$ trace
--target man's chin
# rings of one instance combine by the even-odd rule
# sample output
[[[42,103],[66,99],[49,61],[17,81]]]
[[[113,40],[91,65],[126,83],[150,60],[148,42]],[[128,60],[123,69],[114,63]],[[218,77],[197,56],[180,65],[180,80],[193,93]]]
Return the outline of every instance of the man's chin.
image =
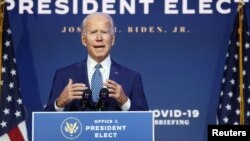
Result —
[[[103,61],[106,57],[108,55],[98,55],[94,58],[96,58],[96,61],[100,62],[99,63]]]

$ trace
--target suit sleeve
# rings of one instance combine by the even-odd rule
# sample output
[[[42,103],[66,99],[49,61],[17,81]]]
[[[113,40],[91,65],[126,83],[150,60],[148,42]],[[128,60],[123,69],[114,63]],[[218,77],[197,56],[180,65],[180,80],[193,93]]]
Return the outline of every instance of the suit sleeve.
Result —
[[[130,111],[147,111],[149,110],[147,101],[144,93],[142,79],[141,80],[141,75],[139,74],[137,75],[136,75],[135,79],[134,79],[132,91],[130,99],[131,101],[131,106],[129,110]]]
[[[59,72],[57,71],[54,77],[52,86],[50,94],[48,103],[47,104],[44,109],[46,111],[55,111],[55,109],[54,104],[56,99],[57,99],[64,88],[66,84],[62,83],[66,81],[65,80],[64,81],[62,77],[61,77]]]

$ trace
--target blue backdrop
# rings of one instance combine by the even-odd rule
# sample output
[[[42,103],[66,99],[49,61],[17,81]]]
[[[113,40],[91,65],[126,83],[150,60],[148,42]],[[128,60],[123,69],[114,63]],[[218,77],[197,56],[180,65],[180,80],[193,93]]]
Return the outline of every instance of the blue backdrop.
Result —
[[[207,125],[216,123],[216,113],[226,52],[234,18],[236,13],[237,5],[236,0],[194,0],[190,1],[186,0],[142,0],[138,1],[134,0],[105,0],[99,1],[95,0],[91,3],[86,0],[65,0],[47,1],[43,0],[31,1],[15,1],[9,0],[9,4],[10,20],[15,48],[23,100],[27,110],[29,131],[31,131],[31,112],[36,111],[42,111],[48,99],[53,78],[56,69],[63,67],[82,60],[86,57],[86,50],[81,44],[79,28],[82,20],[88,12],[97,10],[106,12],[113,16],[117,29],[115,45],[112,50],[111,55],[116,61],[142,74],[143,83],[150,110],[154,111],[155,119],[155,137],[156,141],[185,141],[189,140],[196,141],[207,140],[206,133]],[[249,0],[247,0],[246,7],[248,19],[250,19],[250,7]],[[122,11],[127,3],[131,8],[125,8],[124,14]],[[145,4],[149,1],[149,5]]]

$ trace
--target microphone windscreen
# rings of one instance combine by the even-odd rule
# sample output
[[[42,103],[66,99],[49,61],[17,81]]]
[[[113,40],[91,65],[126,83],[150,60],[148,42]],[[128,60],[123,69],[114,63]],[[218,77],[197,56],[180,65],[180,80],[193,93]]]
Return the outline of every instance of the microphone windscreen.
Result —
[[[85,89],[83,92],[82,98],[85,99],[89,99],[91,97],[92,93],[93,92],[89,89]]]
[[[109,92],[107,88],[102,88],[100,91],[99,96],[101,99],[105,99],[108,98]]]

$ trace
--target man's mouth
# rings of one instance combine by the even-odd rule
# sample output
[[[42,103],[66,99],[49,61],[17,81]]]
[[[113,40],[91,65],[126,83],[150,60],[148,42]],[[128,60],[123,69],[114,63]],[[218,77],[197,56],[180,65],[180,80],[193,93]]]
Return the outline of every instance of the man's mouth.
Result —
[[[97,45],[99,46],[94,46],[94,48],[104,48],[106,46],[102,45]]]

